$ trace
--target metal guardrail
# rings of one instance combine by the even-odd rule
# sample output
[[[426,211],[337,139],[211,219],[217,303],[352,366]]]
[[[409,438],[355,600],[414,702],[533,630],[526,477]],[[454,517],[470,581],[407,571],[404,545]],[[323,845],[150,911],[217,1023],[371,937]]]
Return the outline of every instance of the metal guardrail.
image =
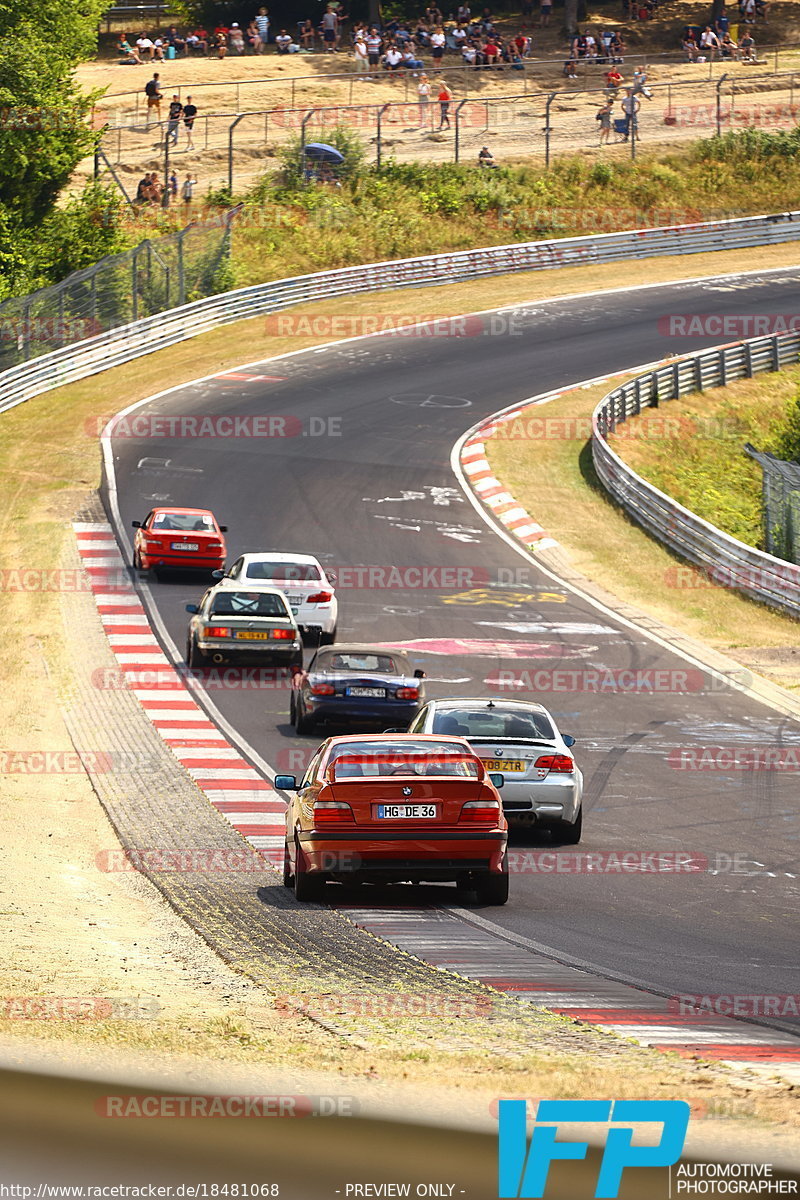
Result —
[[[35,396],[209,331],[223,324],[278,311],[295,304],[341,296],[435,284],[441,285],[505,273],[593,263],[608,263],[628,258],[697,253],[800,240],[800,211],[722,221],[480,248],[472,250],[363,265],[265,283],[230,292],[218,294],[117,328],[0,372],[0,413]]]
[[[666,547],[703,570],[714,581],[738,591],[770,607],[800,619],[800,567],[749,546],[728,535],[684,507],[635,473],[609,445],[607,437],[629,418],[666,401],[712,387],[725,386],[732,381],[797,363],[800,358],[800,333],[757,338],[687,356],[624,383],[605,396],[593,413],[592,452],[595,469],[606,490],[615,498],[629,516]]]

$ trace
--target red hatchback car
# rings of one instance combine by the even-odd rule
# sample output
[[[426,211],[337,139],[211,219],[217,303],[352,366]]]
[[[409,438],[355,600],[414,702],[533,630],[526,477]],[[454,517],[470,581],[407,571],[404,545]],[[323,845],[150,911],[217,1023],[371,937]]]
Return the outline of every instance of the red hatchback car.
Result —
[[[449,881],[477,894],[478,903],[500,905],[508,900],[507,827],[498,790],[503,784],[503,775],[491,775],[464,739],[429,735],[385,734],[330,738],[320,745],[299,785],[294,776],[276,775],[273,786],[291,794],[286,816],[284,884],[294,889],[297,900],[319,899],[328,878],[347,883]]]
[[[217,570],[224,565],[226,554],[225,534],[227,527],[218,524],[212,512],[203,509],[158,507],[151,510],[144,522],[133,521],[135,530],[133,562],[136,569],[153,570],[157,576],[162,569]]]

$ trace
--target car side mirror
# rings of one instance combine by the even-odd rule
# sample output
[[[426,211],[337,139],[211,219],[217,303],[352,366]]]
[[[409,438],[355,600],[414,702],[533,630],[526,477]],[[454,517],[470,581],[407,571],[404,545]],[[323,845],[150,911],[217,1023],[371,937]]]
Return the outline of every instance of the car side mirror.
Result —
[[[503,788],[505,781],[503,773],[493,772],[489,772],[489,778],[496,788],[499,790]]]
[[[327,570],[326,569],[325,574],[327,579],[330,583],[335,585],[338,581],[338,578],[335,572]]]
[[[212,571],[212,578],[219,579],[223,579],[225,576],[225,571],[220,569]]]
[[[196,614],[200,611],[198,605],[194,604],[185,604],[185,611],[192,614]]]
[[[563,741],[567,747],[571,747],[575,744],[576,740],[574,736],[568,735],[563,735]]]
[[[426,673],[420,669],[416,669],[414,672],[414,678],[419,679],[423,679],[426,677]]]
[[[220,525],[218,530],[222,533],[224,533],[228,532],[228,527],[225,525]]]
[[[135,520],[131,523],[133,528],[141,528],[142,526],[141,522]]]
[[[295,775],[276,775],[273,781],[273,785],[277,790],[288,791],[297,791],[297,781]]]

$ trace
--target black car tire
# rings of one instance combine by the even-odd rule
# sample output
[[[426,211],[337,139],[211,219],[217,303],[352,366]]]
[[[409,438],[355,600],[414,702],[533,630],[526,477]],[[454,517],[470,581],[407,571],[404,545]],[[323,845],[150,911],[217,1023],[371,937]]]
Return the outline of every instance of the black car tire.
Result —
[[[509,885],[508,862],[507,854],[503,856],[502,873],[487,872],[478,877],[475,886],[476,897],[479,904],[498,906],[505,905],[509,897]]]
[[[582,834],[582,807],[574,823],[563,821],[556,822],[551,828],[551,835],[554,843],[565,845],[575,845],[580,842]]]
[[[290,697],[289,714],[289,723],[294,726],[295,718],[295,700],[294,693],[293,691]]]
[[[295,704],[294,726],[296,733],[300,736],[313,733],[316,723],[315,719],[303,713],[301,703],[298,699]]]
[[[140,552],[136,548],[133,555],[133,566],[135,570],[143,571],[145,569],[142,565]]]
[[[187,639],[186,661],[188,666],[192,669],[204,670],[207,665],[207,658],[198,648],[194,638]]]
[[[296,840],[295,845],[296,849],[295,870],[293,883],[295,899],[299,902],[313,902],[321,899],[325,882],[324,877],[310,874],[303,869],[303,856],[298,842]]]
[[[337,628],[336,627],[329,633],[321,632],[319,644],[322,645],[327,645],[332,644],[335,642],[337,635]]]

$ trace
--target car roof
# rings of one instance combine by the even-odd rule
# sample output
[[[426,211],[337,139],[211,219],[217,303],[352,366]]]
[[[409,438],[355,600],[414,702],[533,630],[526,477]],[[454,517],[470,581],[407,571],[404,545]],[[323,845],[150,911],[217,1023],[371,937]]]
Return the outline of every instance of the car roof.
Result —
[[[472,757],[478,757],[475,751],[467,739],[461,736],[425,734],[411,734],[407,733],[395,734],[364,734],[340,735],[327,739],[327,749],[331,749],[339,745],[356,743],[363,744],[410,741],[416,743],[420,742],[443,743],[451,744],[456,743],[462,746],[465,753]]]
[[[462,708],[466,706],[488,707],[491,702],[494,709],[514,709],[548,714],[546,708],[539,703],[519,700],[496,699],[484,696],[484,697],[452,697],[430,700],[426,706],[438,709]]]
[[[287,600],[283,590],[272,586],[264,586],[257,582],[254,584],[238,584],[234,587],[230,586],[230,581],[226,587],[225,581],[219,581],[209,589],[212,592],[222,591],[227,594],[238,591],[247,593],[270,594],[280,596],[283,601]]]
[[[267,558],[277,562],[293,562],[305,564],[321,566],[318,559],[312,555],[288,552],[283,552],[267,550],[256,552],[249,552],[239,556],[245,563],[256,560]]]
[[[334,654],[338,653],[351,654],[383,654],[396,656],[404,660],[408,660],[408,655],[405,651],[388,646],[371,644],[345,643],[335,643],[320,648],[317,653],[327,653]]]
[[[181,513],[214,516],[213,512],[209,509],[195,508],[178,505],[159,505],[153,507],[152,512],[157,513],[161,512],[168,513]]]

